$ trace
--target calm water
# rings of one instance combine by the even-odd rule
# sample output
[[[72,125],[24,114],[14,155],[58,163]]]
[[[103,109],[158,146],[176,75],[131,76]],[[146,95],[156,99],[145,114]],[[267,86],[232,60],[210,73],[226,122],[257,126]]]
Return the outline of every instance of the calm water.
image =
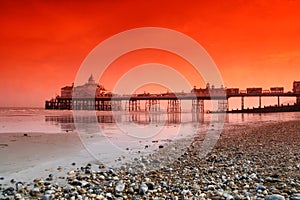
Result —
[[[75,112],[69,111],[22,108],[2,108],[0,111],[0,133],[11,133],[15,132],[24,133],[62,133],[77,132],[84,144],[88,144],[87,148],[95,149],[99,149],[103,152],[103,146],[109,143],[113,143],[115,147],[125,151],[129,146],[133,149],[142,149],[146,143],[157,141],[162,142],[185,138],[191,139],[196,134],[205,134],[212,137],[217,137],[223,128],[230,128],[237,125],[255,125],[263,123],[285,121],[300,119],[300,112],[286,113],[248,114],[195,114],[189,112],[179,113],[160,113],[138,112],[134,113],[122,112],[109,112],[77,111]]]
[[[73,116],[73,111],[55,110],[47,110],[40,108],[0,108],[0,133],[19,132],[23,133],[30,132],[53,133],[63,133],[76,130],[75,122],[79,127],[76,128],[82,128],[82,124],[88,127],[91,124],[98,123],[100,127],[113,127],[117,125],[133,125],[142,128],[151,125],[168,127],[183,126],[207,125],[219,119],[218,114],[201,114],[197,115],[190,113],[175,113],[171,114],[161,113],[134,113],[118,112],[114,113],[108,112],[100,112],[82,111],[76,112],[76,116]],[[290,113],[275,113],[253,114],[227,114],[224,120],[225,125],[248,124],[255,124],[258,122],[274,122],[295,120],[300,118],[300,112],[292,112]]]

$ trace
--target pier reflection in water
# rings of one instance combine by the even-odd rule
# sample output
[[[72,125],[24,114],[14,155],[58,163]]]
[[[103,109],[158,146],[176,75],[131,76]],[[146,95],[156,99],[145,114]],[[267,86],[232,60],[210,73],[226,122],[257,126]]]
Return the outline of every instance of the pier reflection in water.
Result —
[[[134,123],[140,125],[144,125],[155,124],[161,126],[170,126],[177,125],[183,122],[182,119],[182,113],[178,112],[174,113],[166,113],[144,112],[131,112],[126,114],[122,113],[110,113],[102,114],[92,115],[85,114],[81,115],[71,115],[73,114],[50,116],[45,116],[45,121],[51,125],[60,126],[61,130],[65,132],[70,132],[76,130],[75,122],[78,124],[92,124],[96,122],[102,124],[129,123],[127,124]],[[185,119],[184,122],[204,122],[204,113],[190,114],[191,118]]]
[[[103,123],[115,123],[117,119],[118,120],[120,121],[121,120],[121,116],[105,115],[94,116],[90,115],[80,115],[76,116],[70,115],[63,115],[59,116],[45,116],[45,120],[46,122],[51,124],[52,125],[60,126],[62,128],[60,129],[67,132],[70,131],[74,131],[76,128],[74,122],[79,123],[85,124],[89,124],[97,122],[100,124]]]
[[[147,125],[151,123],[153,123],[159,125],[166,125],[166,126],[174,124],[180,124],[181,122],[181,113],[165,113],[167,114],[158,113],[152,112],[154,113],[148,112],[142,112],[144,113],[137,112],[133,112],[128,115],[127,114],[128,119],[127,122],[133,122],[137,124],[143,125]]]

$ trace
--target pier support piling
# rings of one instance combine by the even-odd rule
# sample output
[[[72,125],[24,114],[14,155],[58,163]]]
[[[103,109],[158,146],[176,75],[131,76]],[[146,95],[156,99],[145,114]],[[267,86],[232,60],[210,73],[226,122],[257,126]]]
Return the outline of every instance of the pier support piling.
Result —
[[[259,108],[261,108],[261,96],[259,96]]]
[[[200,100],[198,99],[196,100],[192,100],[192,112],[195,113],[204,113],[204,100]]]
[[[120,100],[114,100],[116,101],[111,101],[111,110],[117,111],[121,111],[122,109],[122,101]]]
[[[226,112],[228,109],[228,99],[220,99],[222,100],[218,100],[218,111],[221,112]]]
[[[160,110],[160,101],[155,99],[151,100],[146,100],[145,105],[145,111],[159,112]]]
[[[140,101],[138,100],[129,100],[129,111],[140,111]]]
[[[179,100],[168,100],[167,111],[168,113],[177,112],[181,112],[181,105]]]
[[[241,99],[241,110],[244,110],[244,96],[242,96]]]

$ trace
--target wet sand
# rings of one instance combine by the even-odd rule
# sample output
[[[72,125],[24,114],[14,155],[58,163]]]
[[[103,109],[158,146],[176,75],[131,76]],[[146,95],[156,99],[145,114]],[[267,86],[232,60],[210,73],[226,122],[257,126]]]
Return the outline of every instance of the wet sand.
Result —
[[[17,179],[27,181],[31,180],[35,176],[43,176],[59,166],[67,166],[71,163],[79,160],[83,161],[85,158],[88,163],[91,159],[88,153],[84,151],[84,148],[77,134],[73,132],[64,134],[60,133],[56,134],[34,133],[4,133],[0,134],[0,157],[1,163],[0,172],[0,176],[6,177],[6,180]]]

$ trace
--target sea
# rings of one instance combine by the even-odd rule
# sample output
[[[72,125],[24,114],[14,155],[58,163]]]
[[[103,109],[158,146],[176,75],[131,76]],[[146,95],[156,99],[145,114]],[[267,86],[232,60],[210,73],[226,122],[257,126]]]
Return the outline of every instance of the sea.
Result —
[[[148,112],[130,112],[90,111],[76,111],[76,112],[69,110],[46,110],[43,108],[0,108],[0,134],[3,133],[17,132],[22,133],[34,132],[43,133],[64,133],[74,131],[76,131],[76,122],[81,124],[84,123],[88,125],[93,124],[97,120],[99,125],[104,126],[106,125],[111,127],[116,126],[121,123],[126,125],[137,124],[142,127],[146,127],[150,124],[156,124],[160,126],[172,127],[173,126],[186,124],[193,125],[197,124],[200,125],[210,124],[214,118],[218,119],[218,113],[213,114],[209,113],[196,114],[189,112],[173,113],[169,114],[161,112],[162,113]],[[262,123],[286,121],[296,120],[300,119],[300,112],[282,112],[280,113],[246,113],[226,114],[226,116],[222,116],[222,123],[229,125],[241,125]]]
[[[16,177],[23,180],[30,180],[37,175],[44,176],[46,167],[54,171],[58,165],[69,169],[73,167],[69,164],[75,161],[78,165],[92,161],[99,161],[108,167],[113,167],[136,160],[136,158],[143,158],[169,145],[171,147],[169,156],[171,157],[172,153],[176,155],[180,154],[192,140],[195,135],[203,134],[209,145],[205,145],[212,148],[218,139],[223,129],[229,129],[233,127],[246,125],[255,126],[262,124],[296,120],[300,120],[300,112],[265,113],[261,114],[255,113],[251,114],[239,113],[234,114],[210,113],[194,113],[187,111],[177,113],[155,112],[102,111],[82,111],[60,110],[46,110],[42,108],[0,108],[0,139],[2,134],[13,134],[17,133],[23,136],[29,136],[34,133],[39,135],[40,137],[52,135],[59,139],[60,135],[63,136],[79,137],[82,148],[70,154],[69,145],[61,145],[52,144],[39,145],[32,143],[32,148],[24,147],[20,143],[20,149],[10,149],[10,144],[5,144],[1,141],[0,155],[1,159],[0,164],[0,176],[11,178]],[[30,154],[29,157],[26,153],[27,149]],[[209,148],[204,151],[211,150]]]

